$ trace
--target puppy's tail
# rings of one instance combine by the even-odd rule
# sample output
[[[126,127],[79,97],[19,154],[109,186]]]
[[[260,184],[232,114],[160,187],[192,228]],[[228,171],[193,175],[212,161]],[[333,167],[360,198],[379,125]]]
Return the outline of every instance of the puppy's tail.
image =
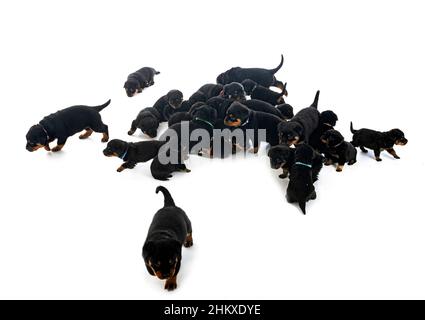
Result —
[[[110,98],[107,102],[102,105],[94,107],[92,108],[99,112],[105,108],[111,103],[111,99]]]
[[[316,93],[315,98],[313,104],[309,107],[313,107],[317,109],[318,107],[318,103],[320,94],[320,90],[319,89]]]
[[[169,192],[166,188],[162,186],[158,186],[156,189],[156,192],[157,194],[160,190],[163,194],[164,196],[164,207],[175,206],[174,200]]]
[[[281,69],[282,66],[284,62],[284,58],[282,53],[281,55],[281,59],[280,63],[276,68],[268,70],[272,73],[273,74],[274,74]]]
[[[156,75],[160,74],[160,71],[158,71],[154,69],[154,74]]]
[[[306,215],[306,203],[304,200],[303,202],[299,202],[299,206],[304,215]]]
[[[358,130],[354,130],[353,125],[352,121],[351,123],[350,121],[350,129],[351,133],[355,134],[356,132],[357,134]]]

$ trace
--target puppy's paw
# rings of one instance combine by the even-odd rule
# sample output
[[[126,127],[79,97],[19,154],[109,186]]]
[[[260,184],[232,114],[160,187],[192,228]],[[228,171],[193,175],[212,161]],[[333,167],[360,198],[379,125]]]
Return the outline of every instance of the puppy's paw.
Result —
[[[129,134],[130,136],[134,134],[136,132],[132,130],[129,130],[128,132],[128,136]]]
[[[284,179],[288,177],[288,172],[285,172],[281,174],[280,173],[279,178]]]
[[[50,147],[48,146],[50,145],[46,145],[45,147],[44,145],[44,149],[47,151],[51,151]]]
[[[121,172],[126,169],[122,166],[119,167],[119,169],[118,167],[116,171],[119,172]]]
[[[382,160],[381,158],[377,157],[374,159],[379,162],[383,161]]]
[[[191,234],[187,235],[187,236],[184,243],[184,247],[188,248],[193,246],[193,239]]]
[[[172,291],[176,289],[177,288],[177,284],[175,279],[167,279],[165,285],[164,289],[170,291]]]
[[[184,169],[181,170],[181,171],[186,173],[190,173],[192,171],[190,169],[186,168]]]
[[[63,146],[64,145],[58,145],[51,149],[52,152],[58,152],[62,150]]]
[[[399,159],[401,158],[397,155],[395,155],[394,157],[395,159]]]
[[[336,169],[337,172],[342,172],[343,170],[343,166],[339,165],[338,165]]]
[[[105,143],[109,141],[109,135],[107,133],[103,133],[103,136],[101,140],[102,143]]]

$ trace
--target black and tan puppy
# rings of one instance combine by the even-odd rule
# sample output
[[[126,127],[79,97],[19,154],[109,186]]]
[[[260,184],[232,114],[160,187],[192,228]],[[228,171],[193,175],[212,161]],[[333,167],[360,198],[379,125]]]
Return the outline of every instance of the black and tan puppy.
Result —
[[[285,145],[276,145],[278,146],[271,147],[268,153],[268,157],[270,158],[270,164],[271,168],[277,170],[282,168],[282,174],[278,177],[283,179],[287,177],[290,170],[295,163],[295,148],[291,148]],[[323,166],[323,158],[320,154],[315,152],[313,157],[312,166],[312,178],[314,182],[318,180],[318,176]]]
[[[103,133],[102,142],[107,142],[109,139],[108,126],[103,123],[101,117],[100,112],[110,104],[111,99],[104,104],[96,107],[80,106],[75,106],[64,109],[43,118],[38,124],[31,127],[26,136],[27,143],[25,148],[31,152],[43,148],[48,151],[57,152],[63,148],[68,138],[78,132],[86,130],[79,138],[84,139],[88,138],[93,132]],[[48,144],[55,140],[57,138],[57,145],[51,150]]]
[[[246,99],[246,94],[244,88],[240,83],[236,82],[232,82],[232,83],[224,85],[222,93],[220,95],[226,99],[228,99],[234,101],[245,101]]]
[[[128,97],[132,97],[139,93],[141,93],[143,89],[153,85],[154,83],[154,76],[161,73],[152,68],[148,67],[144,67],[139,70],[129,75],[126,82],[125,81],[124,87],[126,91]]]
[[[161,122],[168,121],[171,115],[177,111],[188,111],[189,105],[184,107],[188,109],[181,109],[183,106],[183,93],[178,90],[170,90],[167,94],[158,99],[153,106],[154,110],[155,108],[161,116]]]
[[[185,156],[186,150],[177,150],[167,149],[163,150],[161,147],[157,156],[153,160],[150,167],[151,173],[153,178],[159,180],[163,181],[167,181],[172,177],[172,173],[177,172],[183,172],[187,173],[191,172],[184,163]],[[174,155],[176,162],[168,161],[168,159],[172,159]]]
[[[316,199],[316,192],[313,183],[313,176],[312,169],[313,165],[314,151],[311,147],[304,143],[297,146],[295,150],[295,162],[290,170],[288,187],[286,196],[288,203],[293,203],[298,202],[303,214],[306,214],[306,202]]]
[[[293,108],[291,105],[285,103],[283,104],[277,105],[276,108],[279,112],[281,115],[282,119],[287,120],[289,120],[293,118],[294,117]]]
[[[332,111],[328,110],[320,113],[319,120],[319,124],[315,131],[314,131],[310,137],[309,143],[317,152],[324,153],[326,149],[326,145],[322,142],[321,138],[325,132],[334,128],[338,119],[337,115]]]
[[[381,132],[369,129],[354,130],[352,122],[350,123],[350,129],[353,134],[353,139],[351,143],[356,147],[360,147],[361,151],[366,153],[367,152],[366,148],[373,150],[376,161],[383,161],[380,157],[380,153],[384,150],[391,154],[395,159],[400,159],[394,149],[394,145],[399,145],[403,146],[407,144],[408,140],[406,139],[404,133],[399,129],[393,129],[389,131],[385,132]]]
[[[254,81],[250,79],[248,79],[241,82],[244,88],[247,96],[248,94],[252,99],[256,99],[267,102],[273,105],[273,106],[281,104],[285,104],[285,100],[284,100],[283,96],[288,96],[288,93],[286,89],[287,83],[284,84],[284,87],[281,93],[278,93],[266,87],[262,86],[258,84]]]
[[[325,165],[330,165],[337,162],[337,167],[336,171],[341,172],[345,164],[352,165],[358,161],[356,160],[357,154],[357,150],[351,143],[344,141],[344,138],[341,133],[333,129],[328,130],[322,135],[321,140],[324,143],[326,147],[324,152],[326,160],[325,161]]]
[[[132,121],[131,127],[129,131],[128,130],[128,135],[133,135],[138,128],[146,135],[152,138],[156,137],[158,128],[162,118],[159,112],[155,108],[149,107],[141,110],[135,120]]]
[[[154,216],[148,232],[146,240],[143,247],[143,251],[142,255],[147,269],[150,275],[158,277],[161,280],[166,280],[165,285],[165,289],[170,291],[177,288],[177,276],[180,269],[182,257],[182,246],[188,248],[193,246],[192,231],[192,227],[191,222],[185,212],[180,208],[176,206],[169,192],[165,187],[159,186],[156,190],[157,194],[160,190],[164,195],[164,207],[157,212]]]
[[[244,105],[238,102],[233,102],[226,112],[226,116],[224,120],[225,125],[235,128],[240,128],[245,132],[249,129],[253,130],[254,135],[248,138],[251,140],[253,147],[252,152],[257,153],[260,145],[260,140],[261,136],[258,131],[263,129],[265,132],[265,141],[272,146],[279,145],[278,126],[283,120],[274,115],[262,112],[258,112],[251,110]]]
[[[219,96],[223,89],[223,85],[217,84],[206,84],[201,87],[193,94],[190,97],[188,101],[189,101],[190,106],[197,102],[205,102],[209,99],[213,97]]]
[[[315,131],[319,124],[319,117],[320,113],[317,109],[320,92],[321,91],[317,91],[313,104],[309,107],[301,110],[289,121],[280,123],[278,128],[279,132],[280,143],[289,145],[296,144],[303,142],[309,143],[309,139],[312,133]]]
[[[117,157],[123,160],[124,162],[117,170],[117,172],[121,172],[126,169],[133,169],[137,164],[142,162],[146,162],[152,159],[157,156],[161,146],[166,142],[162,141],[145,141],[134,143],[125,142],[124,140],[115,139],[110,141],[107,145],[107,147],[103,150],[103,154],[108,157]]]
[[[277,80],[274,75],[282,67],[284,60],[283,55],[281,55],[281,62],[277,67],[273,69],[251,68],[247,68],[235,67],[228,70],[220,74],[217,78],[217,83],[224,85],[234,82],[243,83],[241,82],[247,79],[250,79],[263,86],[266,87],[274,86],[280,88],[283,92],[284,88],[283,83]]]

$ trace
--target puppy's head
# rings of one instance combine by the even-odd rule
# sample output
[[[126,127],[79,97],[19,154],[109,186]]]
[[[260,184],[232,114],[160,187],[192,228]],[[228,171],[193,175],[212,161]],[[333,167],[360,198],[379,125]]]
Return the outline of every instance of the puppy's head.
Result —
[[[26,149],[31,152],[35,151],[48,145],[48,138],[47,134],[41,125],[35,125],[31,127],[26,135],[26,139],[27,141],[26,145]]]
[[[217,119],[217,111],[213,108],[205,104],[201,106],[195,107],[197,108],[192,111],[192,114],[193,118],[198,118],[209,122],[213,125],[216,123]]]
[[[233,83],[228,84],[223,87],[223,97],[234,101],[241,101],[245,100],[246,93],[242,84],[235,82],[231,82]]]
[[[181,91],[177,90],[172,90],[168,92],[166,96],[167,96],[167,100],[169,104],[173,109],[179,109],[183,101],[183,94]]]
[[[335,126],[338,119],[337,115],[332,111],[331,110],[327,110],[320,113],[320,119],[321,123],[329,125],[333,127]]]
[[[330,148],[337,146],[343,142],[344,140],[344,138],[340,132],[336,130],[332,129],[327,131],[320,137],[321,141],[329,147],[332,147]]]
[[[128,143],[122,140],[116,139],[112,139],[114,140],[109,141],[106,147],[103,151],[103,154],[108,157],[113,157],[113,156],[117,157],[121,157],[128,149]]]
[[[305,164],[310,164],[311,166],[315,154],[314,150],[308,144],[302,143],[298,145],[297,145],[295,149],[295,161],[297,162],[301,162]]]
[[[153,241],[147,241],[143,248],[143,253],[144,259],[146,264],[157,277],[162,280],[171,278],[176,275],[177,270],[177,266],[181,258],[181,245],[178,241],[171,239],[163,239],[165,240]]]
[[[293,163],[294,155],[295,150],[285,145],[279,145],[272,147],[269,149],[268,156],[270,159],[270,164],[271,168],[275,169],[279,169],[289,165]]]
[[[284,103],[285,104],[280,104],[275,107],[279,110],[278,111],[282,114],[282,116],[285,120],[289,120],[293,118],[294,114],[293,112],[293,108],[291,105]]]
[[[224,124],[231,127],[238,127],[245,123],[248,119],[250,115],[251,111],[247,107],[242,104],[238,102],[233,102],[227,110],[225,119],[224,120]]]
[[[217,84],[225,85],[225,84],[229,82],[229,78],[227,72],[224,72],[220,74],[216,79]]]
[[[138,82],[134,80],[129,80],[125,82],[124,87],[126,91],[126,93],[128,97],[132,97],[136,95],[137,94],[139,89],[140,89]]]
[[[284,122],[280,123],[278,127],[279,135],[279,139],[281,144],[284,144],[289,146],[298,144],[299,143],[304,139],[303,134],[304,136],[304,129],[299,123],[290,121],[288,122]]]
[[[206,105],[205,102],[197,102],[195,103],[190,107],[189,112],[190,115],[193,115],[196,110],[205,105]]]
[[[398,145],[402,145],[402,146],[406,145],[408,141],[405,137],[403,132],[399,129],[393,129],[389,131],[389,133],[394,144]]]
[[[257,85],[258,84],[254,81],[250,79],[245,79],[247,80],[242,81],[241,85],[242,84],[247,95],[251,95],[253,91]]]

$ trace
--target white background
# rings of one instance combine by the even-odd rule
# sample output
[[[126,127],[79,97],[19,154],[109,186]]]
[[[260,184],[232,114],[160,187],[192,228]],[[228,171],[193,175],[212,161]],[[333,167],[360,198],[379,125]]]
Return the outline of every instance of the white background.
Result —
[[[132,1],[18,1],[1,2],[0,15],[1,45],[0,96],[2,151],[1,163],[0,264],[0,298],[57,298],[204,299],[391,298],[425,298],[424,215],[423,204],[424,156],[424,8],[423,1]],[[209,160],[191,157],[187,164],[193,173],[179,174],[164,184],[193,221],[195,247],[184,251],[177,291],[170,293],[163,290],[163,282],[148,275],[141,257],[142,246],[153,215],[163,204],[163,196],[153,193],[159,183],[150,176],[149,163],[121,173],[115,171],[121,161],[102,156],[101,134],[94,134],[88,141],[80,141],[77,136],[70,138],[61,154],[52,154],[41,150],[32,154],[25,150],[25,135],[29,127],[50,113],[75,104],[98,105],[111,98],[113,103],[102,112],[103,121],[109,125],[111,138],[139,141],[145,138],[140,135],[128,137],[126,132],[140,109],[150,106],[170,89],[181,89],[187,97],[204,83],[213,82],[218,74],[233,66],[275,68],[282,52],[286,61],[276,77],[288,84],[288,101],[297,110],[310,104],[317,89],[322,91],[319,109],[334,109],[340,119],[336,127],[350,140],[349,121],[353,120],[356,128],[367,127],[383,131],[399,126],[409,140],[408,146],[395,148],[402,160],[395,160],[384,153],[382,163],[375,162],[370,155],[359,155],[357,164],[339,173],[329,166],[323,170],[316,185],[318,199],[307,204],[307,216],[303,216],[298,207],[287,203],[284,197],[287,183],[277,178],[278,172],[270,169],[264,148],[257,157]],[[152,66],[161,71],[154,86],[132,99],[127,98],[122,87],[127,75],[143,66]]]

